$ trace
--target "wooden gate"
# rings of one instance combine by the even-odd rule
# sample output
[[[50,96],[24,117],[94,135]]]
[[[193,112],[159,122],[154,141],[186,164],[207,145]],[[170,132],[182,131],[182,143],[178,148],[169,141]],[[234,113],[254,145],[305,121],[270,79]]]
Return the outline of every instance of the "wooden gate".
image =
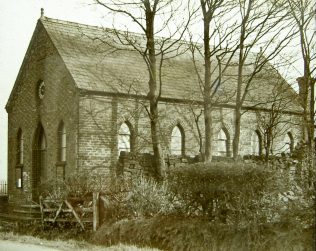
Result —
[[[85,230],[85,223],[92,223],[94,232],[96,231],[99,225],[99,193],[94,193],[92,200],[80,200],[73,198],[63,200],[59,200],[48,198],[44,198],[40,197],[40,201],[41,219],[44,227],[45,222],[49,222],[53,223],[58,222],[77,222],[81,226],[82,230]]]

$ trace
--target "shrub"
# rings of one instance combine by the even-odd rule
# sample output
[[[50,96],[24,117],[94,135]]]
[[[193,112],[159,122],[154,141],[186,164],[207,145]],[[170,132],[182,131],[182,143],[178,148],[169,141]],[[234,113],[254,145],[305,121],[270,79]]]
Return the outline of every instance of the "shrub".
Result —
[[[59,179],[49,179],[42,183],[40,187],[40,194],[44,197],[53,199],[58,200],[63,200],[67,198],[75,198],[84,199],[87,197],[91,197],[93,192],[98,191],[106,190],[106,188],[109,184],[108,179],[101,176],[97,174],[85,171],[77,172],[69,176],[65,180]]]
[[[134,180],[120,177],[116,181],[112,181],[111,189],[103,193],[103,196],[105,201],[104,205],[105,221],[115,221],[128,218],[136,218],[151,217],[155,215],[164,215],[169,213],[172,209],[172,203],[170,200],[169,191],[165,183],[160,183],[149,177],[140,176],[133,179]]]
[[[262,206],[261,202],[268,188],[273,191],[277,179],[276,173],[263,167],[252,164],[238,163],[224,163],[218,162],[209,164],[200,163],[170,170],[168,177],[168,182],[169,188],[178,200],[177,208],[179,213],[186,215],[206,216],[212,220],[219,220],[223,222],[229,221],[240,224],[251,221],[252,222],[259,220],[260,215],[258,213]]]
[[[168,186],[163,182],[159,183],[152,178],[148,178],[141,176],[134,180],[132,184],[131,190],[129,194],[128,201],[128,205],[130,209],[131,209],[135,216],[151,217],[157,215],[164,215],[169,214],[172,210],[172,203],[171,198],[169,194]]]

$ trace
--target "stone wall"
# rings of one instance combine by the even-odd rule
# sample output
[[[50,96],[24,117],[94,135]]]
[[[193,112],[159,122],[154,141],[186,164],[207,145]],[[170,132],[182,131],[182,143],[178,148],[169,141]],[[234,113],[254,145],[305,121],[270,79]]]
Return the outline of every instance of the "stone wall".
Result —
[[[64,167],[66,175],[74,170],[76,163],[76,144],[78,104],[75,86],[71,77],[65,67],[61,58],[39,23],[37,29],[33,36],[30,46],[27,52],[13,91],[7,108],[8,114],[8,192],[10,202],[30,200],[32,197],[32,183],[34,178],[33,165],[34,167],[33,150],[36,130],[41,123],[46,139],[47,148],[46,169],[41,171],[41,175],[40,182],[56,177],[56,163],[58,166],[57,151],[58,127],[60,122],[63,121],[66,129],[67,137],[67,160]],[[16,188],[16,168],[18,164],[17,157],[18,142],[17,137],[19,129],[23,135],[23,150],[24,148],[22,171],[22,188]],[[44,97],[40,99],[38,93],[38,87],[40,79],[44,81],[45,85]]]
[[[147,101],[123,97],[118,95],[114,96],[89,95],[87,94],[80,96],[79,141],[79,146],[78,165],[79,169],[84,169],[93,170],[101,174],[114,174],[119,169],[118,164],[119,157],[118,144],[118,134],[121,124],[125,122],[129,125],[131,133],[131,151],[134,155],[145,154],[153,155],[150,137],[150,125],[147,112],[145,108],[148,104]],[[184,148],[184,157],[195,158],[199,153],[199,138],[193,112],[197,114],[201,111],[201,106],[182,102],[165,102],[161,101],[159,105],[160,119],[160,136],[165,160],[171,155],[170,147],[171,135],[172,129],[179,124],[183,130],[185,139]],[[213,142],[214,156],[219,155],[218,150],[218,143],[217,139],[219,131],[224,128],[227,135],[229,153],[226,157],[231,157],[234,131],[234,111],[230,108],[216,108],[213,113],[213,118],[214,122],[213,129]],[[240,152],[241,156],[252,154],[252,147],[251,136],[258,127],[256,115],[255,111],[248,111],[243,114],[241,125]],[[287,139],[287,132],[291,132],[294,138],[294,145],[298,142],[301,136],[299,122],[300,124],[300,117],[296,115],[288,115],[283,116],[294,123],[279,124],[283,131],[283,133],[274,139],[275,153],[278,154],[282,152],[282,147]],[[204,118],[201,116],[198,124],[203,135],[204,127]]]

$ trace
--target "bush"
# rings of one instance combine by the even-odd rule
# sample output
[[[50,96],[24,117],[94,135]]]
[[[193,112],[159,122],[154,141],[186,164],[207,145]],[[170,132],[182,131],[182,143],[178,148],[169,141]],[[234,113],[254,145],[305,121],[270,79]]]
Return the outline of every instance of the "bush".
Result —
[[[264,219],[260,219],[263,215],[258,214],[262,206],[262,200],[267,192],[268,188],[271,190],[276,189],[275,186],[280,189],[277,182],[279,178],[274,171],[267,170],[264,166],[258,166],[253,164],[237,163],[224,163],[219,162],[208,164],[201,163],[189,165],[171,170],[168,175],[168,185],[170,190],[177,199],[177,208],[179,213],[188,216],[206,216],[211,220],[219,220],[223,222],[230,222],[236,224],[242,224],[247,222],[264,221]]]
[[[92,197],[93,192],[98,191],[106,190],[109,185],[108,179],[104,178],[100,175],[89,172],[84,171],[82,172],[77,172],[69,176],[65,180],[59,179],[51,179],[47,180],[41,184],[40,188],[40,192],[41,196],[59,201],[59,200],[63,200],[69,198],[73,198],[84,199],[88,197]]]
[[[157,215],[165,215],[171,212],[173,203],[170,200],[169,191],[165,183],[159,183],[152,179],[144,176],[140,176],[133,179],[125,179],[121,177],[112,182],[111,189],[104,192],[103,196],[105,200],[104,207],[104,214],[105,221],[115,221],[123,219],[150,217]]]
[[[135,216],[147,217],[151,217],[157,215],[164,215],[168,214],[172,212],[172,202],[170,194],[168,188],[167,184],[163,182],[159,183],[152,179],[141,176],[135,180],[132,184],[131,190],[128,199],[128,206],[133,212]]]

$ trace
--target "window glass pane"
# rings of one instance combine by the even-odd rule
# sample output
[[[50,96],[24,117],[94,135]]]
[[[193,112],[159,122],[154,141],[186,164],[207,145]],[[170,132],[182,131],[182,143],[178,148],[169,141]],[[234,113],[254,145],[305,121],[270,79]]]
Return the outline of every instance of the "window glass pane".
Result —
[[[259,138],[257,132],[254,132],[252,135],[251,142],[252,150],[252,154],[255,155],[259,155],[260,153],[260,143]]]
[[[24,152],[24,148],[23,135],[21,131],[20,130],[18,137],[18,151],[17,155],[18,163],[22,165],[23,163]]]
[[[120,128],[119,130],[118,141],[118,146],[119,154],[121,151],[130,152],[130,139],[131,137],[130,130],[127,124],[125,123],[123,123]]]
[[[222,128],[218,134],[217,144],[218,156],[226,156],[227,154],[227,137],[224,131],[223,130]]]
[[[181,155],[182,153],[182,135],[180,130],[178,126],[175,126],[172,132],[171,139],[171,154],[174,155]]]
[[[61,147],[66,147],[66,132],[64,129],[62,134],[61,141]]]
[[[46,139],[44,133],[41,134],[40,145],[40,150],[45,150],[46,148]]]
[[[291,133],[289,132],[290,133],[286,133],[288,134],[284,136],[284,141],[283,139],[284,146],[282,150],[285,153],[290,153],[292,150],[294,146],[294,141]]]
[[[61,151],[61,159],[59,160],[63,161],[66,161],[66,148],[62,148]]]
[[[66,150],[67,146],[66,137],[67,136],[65,127],[63,123],[59,126],[58,135],[58,155],[59,161],[66,161]]]

